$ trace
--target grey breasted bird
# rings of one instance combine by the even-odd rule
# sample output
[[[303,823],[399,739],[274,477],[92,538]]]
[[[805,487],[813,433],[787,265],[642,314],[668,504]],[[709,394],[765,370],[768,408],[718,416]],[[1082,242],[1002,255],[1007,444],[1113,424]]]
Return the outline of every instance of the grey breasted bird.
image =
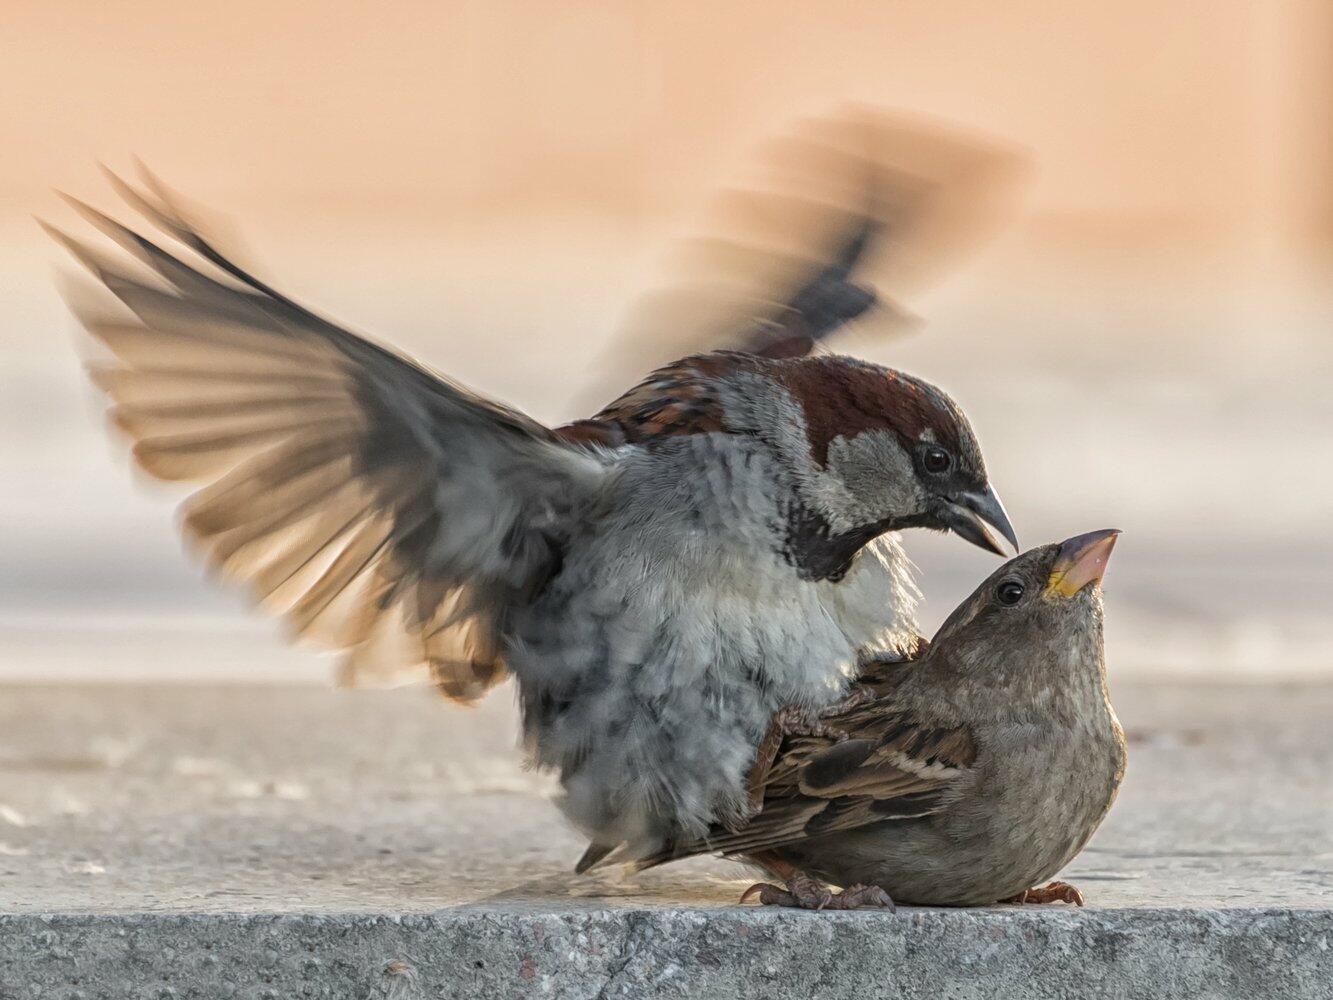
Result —
[[[762,883],[752,889],[764,902],[818,908],[892,904],[890,900],[925,905],[975,905],[1006,901],[1082,901],[1076,889],[1061,882],[1037,889],[1077,854],[1107,814],[1125,770],[1125,740],[1107,695],[1099,582],[1118,533],[1107,529],[1031,550],[1003,565],[954,611],[921,656],[907,664],[883,664],[864,676],[864,691],[820,716],[820,725],[790,733],[756,777],[763,805],[748,823],[734,830],[718,826],[707,836],[647,861],[647,865],[714,850],[753,861],[787,882],[785,888]],[[822,882],[849,887],[836,896]]]
[[[695,356],[659,371],[589,421],[553,430],[318,316],[232,263],[189,222],[170,193],[145,173],[145,191],[112,179],[128,203],[181,246],[174,254],[84,204],[77,209],[124,252],[108,255],[53,231],[119,302],[80,310],[83,323],[117,358],[92,373],[114,402],[113,420],[133,438],[137,463],[159,479],[207,483],[183,508],[182,529],[218,577],[245,585],[264,609],[284,616],[299,637],[346,652],[343,675],[353,681],[427,673],[450,698],[472,700],[510,672],[517,678],[532,757],[562,773],[565,813],[603,849],[626,842],[638,854],[745,812],[745,769],[773,711],[785,705],[820,706],[841,696],[865,650],[892,650],[912,631],[913,586],[892,531],[913,526],[948,529],[995,551],[1014,532],[989,482],[975,437],[958,407],[936,388],[907,375],[845,358],[773,358],[738,352]]]

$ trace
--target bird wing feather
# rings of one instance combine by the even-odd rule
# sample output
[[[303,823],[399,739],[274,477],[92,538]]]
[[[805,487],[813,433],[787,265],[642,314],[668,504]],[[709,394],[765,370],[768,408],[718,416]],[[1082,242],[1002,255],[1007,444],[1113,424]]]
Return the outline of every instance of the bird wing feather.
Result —
[[[121,304],[114,310],[75,306],[84,324],[116,359],[91,369],[92,380],[113,400],[112,421],[131,437],[137,464],[158,479],[206,483],[182,508],[181,529],[218,577],[243,584],[263,609],[283,614],[297,636],[346,652],[341,675],[347,683],[382,683],[429,677],[451,698],[474,699],[503,676],[499,633],[505,609],[539,587],[559,563],[559,551],[579,508],[601,485],[607,467],[592,449],[571,446],[525,415],[476,395],[402,356],[314,314],[235,265],[187,220],[165,187],[145,173],[145,192],[111,177],[122,198],[189,253],[172,252],[80,201],[74,207],[124,252],[109,254],[47,227]]]
[[[949,269],[1005,218],[1025,170],[1026,155],[995,140],[928,120],[862,107],[849,107],[807,121],[763,144],[740,178],[709,204],[698,237],[678,241],[664,266],[661,286],[630,309],[581,401],[595,406],[638,373],[689,353],[725,347],[772,359],[805,356],[851,324],[875,315],[878,331],[900,331],[918,322],[899,302]]]
[[[830,735],[788,737],[766,778],[762,807],[740,828],[716,826],[706,835],[643,860],[643,868],[702,853],[744,855],[786,846],[813,837],[891,820],[928,816],[949,802],[949,789],[968,773],[977,752],[968,727],[936,724],[912,712],[888,709],[883,701],[873,701],[842,712],[826,713],[822,718]]]

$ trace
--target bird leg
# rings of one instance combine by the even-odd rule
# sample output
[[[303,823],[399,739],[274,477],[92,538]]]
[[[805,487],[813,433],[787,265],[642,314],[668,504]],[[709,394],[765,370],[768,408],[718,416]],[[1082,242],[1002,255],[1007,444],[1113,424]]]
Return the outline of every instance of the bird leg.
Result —
[[[742,894],[739,903],[743,904],[756,896],[761,904],[813,910],[850,910],[862,908],[879,908],[896,909],[895,904],[887,892],[878,886],[853,885],[836,894],[825,884],[805,874],[790,863],[771,853],[761,853],[749,857],[783,881],[785,888],[766,882],[755,883]]]
[[[754,884],[743,893],[738,902],[742,905],[755,896],[763,906],[774,905],[803,909],[822,910],[833,904],[834,894],[829,887],[800,873],[795,873],[785,880],[785,888],[764,882]]]
[[[748,805],[751,814],[759,811],[763,803],[765,785],[784,739],[789,736],[798,735],[825,737],[837,735],[820,721],[815,711],[799,706],[788,706],[775,713],[772,717],[767,731],[758,746],[755,758],[747,775]]]
[[[1030,888],[1016,895],[999,901],[1003,903],[1026,904],[1040,904],[1062,902],[1082,907],[1084,903],[1083,895],[1075,886],[1062,881],[1053,881],[1043,887]]]
[[[784,740],[792,735],[831,739],[839,743],[847,738],[847,733],[824,724],[821,717],[855,707],[873,699],[873,694],[865,687],[859,687],[844,700],[821,710],[814,710],[799,706],[789,706],[780,710],[773,715],[768,729],[758,747],[754,761],[747,775],[748,804],[750,813],[758,812],[763,803],[765,784]]]
[[[864,684],[857,684],[852,692],[840,701],[834,703],[820,710],[819,716],[824,718],[831,717],[858,708],[875,700],[877,696],[872,688]],[[839,739],[846,739],[845,734],[838,733]]]

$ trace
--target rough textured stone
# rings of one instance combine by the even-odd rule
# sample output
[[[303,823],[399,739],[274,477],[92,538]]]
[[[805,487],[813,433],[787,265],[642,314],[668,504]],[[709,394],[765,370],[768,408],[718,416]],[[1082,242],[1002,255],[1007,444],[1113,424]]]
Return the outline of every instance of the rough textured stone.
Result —
[[[471,712],[449,708],[418,692],[344,694],[303,687],[0,686],[0,998],[195,997],[802,997],[843,995],[909,997],[1333,997],[1333,686],[1226,688],[1129,686],[1113,691],[1132,742],[1127,786],[1103,830],[1066,873],[1086,894],[1089,906],[810,914],[732,905],[748,881],[739,867],[710,859],[666,867],[633,880],[567,874],[583,845],[556,817],[547,780],[522,770],[514,749],[513,711],[503,694]]]
[[[84,916],[3,918],[0,998],[73,997],[457,998],[543,996],[586,998],[884,997],[998,1000],[1034,997],[1328,997],[1333,917],[1328,912],[1159,910],[1024,912],[924,910],[828,915],[767,910],[462,908],[432,914],[393,916]]]

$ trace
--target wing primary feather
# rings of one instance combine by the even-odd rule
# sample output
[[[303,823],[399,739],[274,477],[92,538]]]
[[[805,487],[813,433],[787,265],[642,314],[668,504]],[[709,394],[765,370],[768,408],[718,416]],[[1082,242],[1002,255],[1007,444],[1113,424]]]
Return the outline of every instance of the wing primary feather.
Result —
[[[141,165],[141,186],[106,171],[113,189],[148,225],[148,236],[77,199],[66,198],[74,211],[113,244],[110,254],[43,222],[45,228],[118,302],[84,308],[76,295],[74,312],[120,362],[89,365],[90,378],[114,401],[110,416],[133,440],[137,463],[159,479],[197,481],[201,487],[182,509],[181,529],[215,575],[245,586],[264,610],[284,613],[298,634],[346,651],[346,671],[397,677],[405,670],[433,676],[445,692],[464,700],[475,697],[504,675],[502,629],[509,609],[543,587],[586,508],[594,504],[609,469],[605,456],[573,444],[516,410],[485,399],[385,347],[321,318],[234,263],[187,220],[170,191]]]

